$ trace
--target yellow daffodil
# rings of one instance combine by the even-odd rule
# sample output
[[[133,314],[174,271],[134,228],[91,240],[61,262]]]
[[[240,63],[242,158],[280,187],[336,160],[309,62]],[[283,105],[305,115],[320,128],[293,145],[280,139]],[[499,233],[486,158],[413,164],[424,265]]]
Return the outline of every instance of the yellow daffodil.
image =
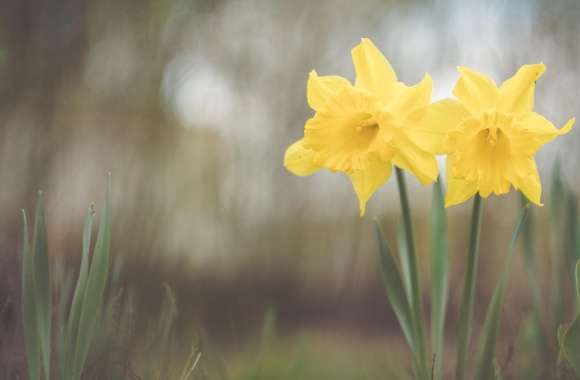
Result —
[[[437,177],[438,170],[434,154],[428,150],[431,143],[419,144],[414,141],[415,135],[422,137],[426,134],[414,127],[414,122],[420,118],[430,104],[432,83],[428,73],[417,85],[409,87],[398,81],[396,75],[388,61],[369,39],[362,39],[361,43],[351,50],[356,76],[354,86],[345,78],[337,76],[318,76],[315,71],[310,74],[307,86],[307,101],[316,114],[306,122],[303,139],[296,142],[287,149],[284,160],[285,167],[298,176],[309,175],[323,168],[335,172],[344,172],[350,178],[359,201],[361,217],[365,212],[366,203],[375,191],[389,179],[393,165],[411,172],[424,184],[432,183]]]
[[[576,119],[571,119],[559,130],[547,119],[533,111],[535,83],[545,71],[545,67],[542,63],[522,66],[513,77],[505,81],[499,87],[488,77],[476,71],[459,66],[460,77],[453,91],[456,99],[447,99],[433,104],[421,122],[433,131],[447,135],[443,145],[432,148],[440,153],[447,153],[447,173],[448,191],[446,197],[446,207],[462,203],[478,193],[484,198],[493,193],[499,195],[509,192],[511,185],[520,190],[533,204],[541,205],[541,184],[534,157],[539,148],[553,139],[570,131]]]

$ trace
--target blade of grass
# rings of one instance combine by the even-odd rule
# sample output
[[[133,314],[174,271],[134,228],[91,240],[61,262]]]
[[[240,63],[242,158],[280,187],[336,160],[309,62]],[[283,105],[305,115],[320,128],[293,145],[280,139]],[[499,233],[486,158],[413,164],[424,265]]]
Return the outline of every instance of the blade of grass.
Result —
[[[561,175],[560,164],[557,160],[554,169],[550,197],[549,219],[550,231],[550,240],[551,278],[552,321],[554,333],[563,320],[563,293],[562,295],[563,286],[562,281],[565,276],[561,276],[563,268],[562,255],[563,257],[563,242],[561,238],[563,225],[565,189]]]
[[[55,277],[59,280],[55,282],[55,287],[58,291],[57,338],[56,337],[57,347],[59,368],[60,376],[61,379],[66,379],[65,366],[66,338],[67,314],[69,311],[71,294],[74,286],[74,281],[72,273],[66,271],[61,259],[56,264]]]
[[[91,240],[94,216],[94,205],[90,205],[85,218],[83,229],[83,238],[81,256],[81,263],[75,289],[66,327],[65,350],[63,353],[64,378],[70,378],[73,374],[75,362],[74,363],[75,345],[77,341],[79,324],[89,268]]]
[[[475,287],[477,276],[477,270],[479,254],[479,245],[482,216],[482,200],[478,193],[476,194],[473,201],[473,206],[470,237],[469,248],[466,266],[466,272],[461,305],[458,338],[458,346],[456,368],[456,380],[465,380],[465,372],[467,365],[467,353],[470,343]]]
[[[43,205],[42,192],[39,192],[36,207],[33,240],[34,269],[35,287],[36,317],[42,366],[44,375],[46,379],[50,378],[51,328],[52,320],[51,316],[52,298],[49,263],[48,259],[46,229],[44,210]]]
[[[576,195],[572,191],[568,191],[567,198],[567,206],[566,208],[568,212],[566,225],[567,229],[567,252],[569,253],[567,261],[567,266],[569,262],[570,264],[575,265],[576,261],[580,259],[576,244],[578,227],[578,215],[577,217],[578,204]]]
[[[528,211],[527,205],[521,211],[516,225],[513,231],[508,254],[507,260],[491,301],[488,307],[482,333],[482,346],[476,372],[475,380],[488,380],[493,378],[495,372],[494,363],[495,348],[501,315],[506,284],[510,272],[512,259],[516,244],[522,228],[525,223]]]
[[[441,182],[437,180],[433,187],[431,226],[431,276],[432,280],[431,307],[431,338],[432,352],[434,356],[433,380],[440,380],[442,375],[445,319],[448,294],[448,249],[446,213],[444,205],[444,200]]]
[[[26,214],[24,210],[22,211],[23,219],[23,235],[22,262],[22,303],[23,323],[25,346],[28,375],[30,380],[40,380],[40,347],[36,317],[35,286],[34,264],[31,250],[30,249],[28,225]]]
[[[561,339],[561,351],[564,357],[568,363],[573,369],[576,375],[580,376],[580,315],[579,313],[568,328],[564,330],[563,335]]]
[[[413,332],[413,322],[409,303],[406,294],[399,270],[389,248],[383,233],[379,222],[375,218],[375,228],[379,249],[380,266],[384,285],[388,299],[400,325],[406,339],[413,353],[415,353],[416,347]]]
[[[578,302],[580,302],[580,261],[579,259],[576,263],[575,270],[575,284],[576,294]]]
[[[567,328],[560,326],[559,332],[559,340],[561,352],[568,363],[574,370],[577,375],[580,376],[580,314],[578,314],[572,324]],[[580,260],[577,260],[575,268],[575,284],[577,299],[580,300]]]
[[[101,217],[99,229],[93,257],[91,261],[85,290],[84,294],[79,322],[78,334],[75,346],[75,353],[73,375],[73,380],[79,379],[81,375],[90,349],[102,303],[107,282],[110,256],[110,222],[109,218],[110,206],[110,192],[111,184],[109,175],[107,187],[105,205],[103,213]]]
[[[411,298],[410,303],[413,322],[413,329],[415,345],[415,354],[417,358],[417,377],[420,379],[428,379],[428,374],[426,360],[425,336],[423,314],[423,309],[419,276],[416,255],[412,222],[411,213],[404,173],[399,167],[395,168],[401,206],[401,210],[408,256],[409,276],[411,287]]]

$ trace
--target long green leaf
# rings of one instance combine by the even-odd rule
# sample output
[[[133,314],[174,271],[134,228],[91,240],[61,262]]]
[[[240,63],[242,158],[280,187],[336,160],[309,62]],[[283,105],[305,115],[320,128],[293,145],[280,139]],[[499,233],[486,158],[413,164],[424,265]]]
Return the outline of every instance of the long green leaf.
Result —
[[[433,373],[434,380],[440,380],[441,376],[443,359],[444,335],[444,330],[448,292],[448,249],[446,213],[444,205],[444,200],[441,182],[438,180],[433,187],[432,209],[431,222],[431,275],[432,279],[431,310],[431,342],[433,355],[435,355]]]
[[[512,236],[506,264],[502,273],[487,311],[486,318],[483,329],[482,334],[480,355],[475,380],[488,380],[493,378],[495,372],[493,362],[497,337],[501,315],[501,312],[507,279],[509,275],[513,253],[519,236],[527,216],[528,207],[524,207],[521,212],[513,232]]]
[[[83,239],[81,257],[81,264],[72,302],[67,324],[66,331],[64,358],[64,377],[69,378],[72,376],[75,364],[74,357],[76,344],[77,340],[80,317],[89,269],[89,258],[94,215],[94,206],[90,205],[85,218],[83,230]]]
[[[534,209],[529,209],[526,221],[522,228],[521,239],[524,262],[528,283],[528,288],[531,293],[533,307],[529,324],[532,339],[531,344],[538,355],[542,356],[545,363],[551,363],[553,360],[553,351],[542,325],[542,311],[545,302],[542,298],[541,283],[538,279],[538,271],[536,261],[537,253],[535,236],[534,231],[535,220]],[[549,370],[544,367],[537,367],[542,371],[536,371],[538,378],[548,375]],[[523,208],[530,203],[523,193],[520,192],[520,201]]]
[[[578,202],[576,194],[571,191],[568,191],[567,196],[567,217],[566,226],[568,231],[566,235],[567,239],[567,250],[569,254],[567,259],[567,263],[575,263],[580,257],[580,252],[577,251],[578,227]]]
[[[40,344],[38,334],[38,328],[36,318],[35,284],[32,252],[30,248],[28,226],[26,214],[23,209],[23,236],[22,263],[22,305],[24,334],[28,374],[30,380],[40,380]]]
[[[580,313],[568,328],[564,330],[563,335],[561,339],[561,351],[563,355],[568,363],[574,370],[577,375],[580,376]]]
[[[579,259],[576,263],[575,270],[575,282],[576,294],[578,302],[580,302],[580,261]]]
[[[99,230],[93,257],[91,261],[85,290],[83,298],[81,314],[80,315],[78,333],[75,348],[76,349],[74,363],[73,380],[79,379],[82,373],[90,348],[94,335],[100,310],[102,303],[107,282],[110,257],[110,223],[109,219],[110,205],[110,178],[109,176],[104,210],[101,217]]]
[[[58,289],[59,298],[58,311],[58,330],[56,339],[57,347],[56,353],[57,351],[59,354],[58,360],[60,375],[59,379],[67,379],[65,368],[66,351],[67,347],[66,336],[67,318],[69,311],[71,294],[74,286],[74,280],[72,273],[65,271],[63,262],[59,262],[57,267],[58,271],[55,272],[59,275],[54,277],[59,277],[59,281],[55,283],[55,289]]]
[[[574,370],[579,377],[580,375],[580,314],[578,314],[570,326],[566,329],[562,330],[560,341],[561,351],[567,362]],[[577,297],[580,301],[580,260],[576,262],[575,273],[575,284]]]
[[[549,240],[550,246],[551,290],[551,294],[553,330],[556,331],[557,327],[563,320],[563,289],[564,285],[562,281],[566,277],[561,275],[564,268],[564,251],[564,239],[561,238],[564,225],[566,191],[561,173],[560,161],[556,161],[553,172],[548,213],[550,230]]]
[[[34,273],[36,312],[36,316],[41,357],[44,376],[46,379],[50,379],[50,360],[52,315],[51,317],[52,301],[52,296],[50,276],[50,271],[47,248],[47,243],[45,219],[42,197],[42,192],[39,192],[36,208],[33,241],[34,266],[33,267]]]
[[[414,340],[413,327],[413,322],[409,304],[403,282],[401,278],[400,272],[392,255],[384,236],[379,222],[375,218],[375,229],[379,247],[378,251],[380,260],[380,266],[382,274],[384,286],[391,306],[398,320],[405,337],[412,351],[415,353],[416,344]]]

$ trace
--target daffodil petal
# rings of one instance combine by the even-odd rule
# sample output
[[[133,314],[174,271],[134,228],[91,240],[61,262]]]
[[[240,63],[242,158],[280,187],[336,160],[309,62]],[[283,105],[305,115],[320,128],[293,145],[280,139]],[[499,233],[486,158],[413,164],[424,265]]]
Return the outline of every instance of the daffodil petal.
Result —
[[[513,151],[520,154],[533,155],[544,145],[557,137],[568,133],[571,129],[575,122],[575,118],[570,119],[562,128],[558,129],[548,120],[543,116],[535,112],[531,112],[519,117],[517,122],[518,128],[510,132],[510,140]]]
[[[363,38],[360,44],[353,48],[351,52],[353,63],[355,68],[356,76],[355,86],[362,88],[376,95],[386,101],[390,90],[397,80],[396,74],[387,59],[373,43],[370,39]]]
[[[454,177],[454,170],[453,168],[455,156],[451,155],[447,157],[446,167],[447,187],[447,192],[445,196],[445,207],[450,207],[465,202],[476,194],[478,190],[476,181],[470,181]]]
[[[285,152],[284,161],[284,165],[289,171],[298,176],[307,176],[313,174],[321,168],[314,163],[314,152],[305,148],[304,148],[302,139],[292,144]]]
[[[314,71],[312,71],[309,76],[307,84],[307,97],[308,103],[313,110],[323,112],[327,112],[340,111],[344,105],[344,94],[348,89],[352,87],[347,79],[337,76],[320,76]]]
[[[390,98],[387,105],[388,108],[391,113],[405,116],[418,109],[426,107],[431,103],[432,87],[432,79],[427,72],[424,77],[420,82],[413,86],[407,86],[401,82],[397,82],[394,88],[394,92]]]
[[[450,179],[447,181],[448,185],[448,190],[445,197],[445,207],[449,207],[457,205],[465,202],[474,196],[477,192],[477,184],[475,181],[471,181],[459,179]]]
[[[444,99],[413,113],[406,121],[405,131],[412,141],[424,150],[434,154],[442,154],[446,152],[446,146],[445,141],[449,132],[456,129],[458,126],[469,114],[463,105],[458,101],[453,99]]]
[[[544,72],[546,68],[544,64],[531,64],[523,65],[516,73],[513,77],[503,82],[499,89],[499,94],[497,106],[502,112],[521,113],[532,112],[534,105],[534,97],[535,83],[541,76]]]
[[[455,86],[453,93],[468,110],[472,114],[476,115],[495,106],[498,96],[498,90],[496,85],[493,80],[483,74],[471,69],[464,67],[459,67],[460,77]]]
[[[424,185],[432,183],[437,179],[438,173],[438,166],[434,155],[422,149],[412,141],[410,139],[402,130],[391,143],[394,145],[395,152],[392,159],[393,164],[400,168],[410,172]]]
[[[512,184],[524,194],[529,201],[539,206],[544,206],[541,202],[542,187],[538,171],[534,159],[530,157],[524,157],[512,161],[513,169],[509,176],[509,179]]]
[[[562,135],[566,134],[571,131],[571,130],[575,123],[575,116],[567,121],[563,127],[558,130],[558,135]]]
[[[348,173],[348,177],[349,177],[359,201],[360,217],[364,216],[366,209],[366,205],[371,196],[389,179],[392,171],[392,165],[377,159],[371,161],[366,169],[362,170],[358,170]]]
[[[571,129],[575,122],[575,118],[572,118],[566,122],[564,126],[560,129],[558,129],[548,120],[543,116],[535,112],[531,112],[526,114],[519,119],[521,124],[522,128],[536,134],[548,137],[554,138],[560,135],[568,133]],[[545,141],[547,142],[551,140]]]

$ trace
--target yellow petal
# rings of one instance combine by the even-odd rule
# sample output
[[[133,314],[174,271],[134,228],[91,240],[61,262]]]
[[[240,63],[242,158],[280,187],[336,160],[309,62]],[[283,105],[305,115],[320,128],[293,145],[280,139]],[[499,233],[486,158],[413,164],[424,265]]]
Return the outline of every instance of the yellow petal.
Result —
[[[292,144],[286,151],[284,158],[284,165],[289,171],[298,176],[307,176],[312,174],[321,168],[314,164],[314,152],[304,148],[302,139]]]
[[[465,202],[477,193],[477,181],[470,181],[454,177],[454,156],[451,155],[447,157],[446,167],[447,187],[447,192],[445,198],[445,207],[450,207]]]
[[[392,171],[392,167],[390,163],[386,163],[380,160],[376,159],[371,161],[366,169],[354,171],[348,174],[359,201],[360,213],[360,217],[364,216],[366,209],[366,203],[378,188],[386,182],[390,176]]]
[[[509,178],[513,185],[523,193],[529,201],[539,206],[544,206],[541,202],[541,197],[542,189],[538,171],[535,162],[533,158],[520,158],[512,161],[513,168]]]
[[[553,124],[543,116],[539,114],[534,112],[530,112],[519,119],[523,128],[535,134],[545,136],[549,136],[554,138],[560,135],[564,135],[570,131],[575,122],[575,118],[572,118],[566,122],[564,126],[560,129],[555,128]]]
[[[324,112],[330,112],[342,109],[343,104],[341,100],[342,94],[347,90],[352,87],[347,79],[337,76],[318,76],[316,72],[312,71],[309,76],[307,86],[307,95],[308,103],[313,110]]]
[[[514,76],[502,83],[499,90],[498,109],[505,112],[519,113],[532,112],[534,105],[534,97],[535,83],[541,76],[544,72],[546,67],[541,63],[539,64],[533,64],[523,65]]]
[[[388,109],[391,113],[404,116],[412,113],[412,112],[427,106],[431,103],[432,87],[432,80],[428,73],[426,73],[423,79],[417,84],[413,86],[407,86],[401,82],[397,82],[392,93],[387,105]]]
[[[538,149],[558,136],[568,133],[571,129],[575,122],[575,118],[570,119],[562,128],[558,129],[548,120],[540,114],[534,112],[530,112],[521,116],[517,120],[517,128],[510,132],[510,140],[513,151],[520,154],[531,155],[535,154]]]
[[[398,167],[411,172],[424,185],[432,183],[437,179],[438,173],[438,166],[434,155],[422,149],[410,140],[408,136],[401,130],[392,143],[394,147],[395,152],[391,162]]]
[[[452,99],[445,99],[440,101],[436,102],[424,109],[413,113],[406,122],[405,130],[410,139],[423,149],[434,154],[442,154],[446,152],[445,143],[448,132],[455,130],[462,120],[469,116],[468,112],[459,101]]]
[[[477,114],[495,106],[498,95],[498,90],[495,82],[483,74],[471,69],[463,67],[459,67],[460,77],[454,88],[453,93],[468,110],[472,114]]]
[[[353,48],[351,53],[356,74],[356,87],[363,88],[384,100],[388,98],[389,91],[396,82],[397,78],[395,73],[389,62],[371,40],[363,38],[360,44]]]

